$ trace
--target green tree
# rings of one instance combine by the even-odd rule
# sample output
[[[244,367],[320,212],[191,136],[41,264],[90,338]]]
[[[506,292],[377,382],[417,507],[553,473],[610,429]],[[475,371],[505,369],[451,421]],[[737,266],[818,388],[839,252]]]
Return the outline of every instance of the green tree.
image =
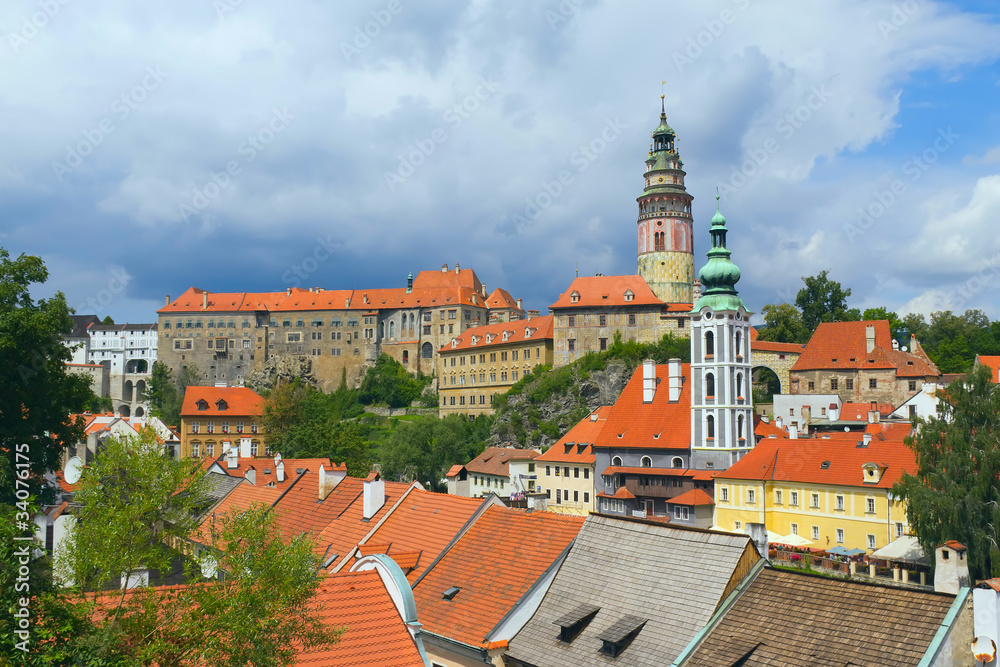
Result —
[[[394,408],[408,406],[419,397],[424,386],[429,382],[429,378],[418,378],[413,376],[398,362],[385,354],[380,354],[373,367],[369,368],[362,381],[358,394],[359,401],[366,405],[387,405]]]
[[[104,318],[101,322],[102,325],[114,325],[115,323],[113,319],[110,315],[109,315]]]
[[[928,327],[927,323],[923,315],[918,313],[910,313],[903,318],[901,323],[902,333],[907,338],[911,335],[915,335],[923,346],[926,341],[925,335],[927,331]]]
[[[175,461],[166,456],[153,433],[148,431],[136,438],[108,440],[97,459],[85,469],[76,495],[78,519],[66,538],[55,569],[61,580],[72,584],[61,600],[72,604],[75,636],[68,639],[73,664],[88,665],[266,665],[273,666],[293,664],[298,646],[326,646],[338,638],[341,629],[323,626],[310,602],[321,584],[316,574],[319,565],[312,542],[303,535],[286,543],[266,507],[254,506],[244,513],[234,511],[218,522],[218,533],[198,538],[212,547],[210,554],[186,562],[182,570],[190,585],[179,588],[119,588],[121,575],[140,569],[175,574],[179,553],[170,547],[190,535],[199,514],[209,503],[204,494],[204,474],[188,461]]]
[[[891,333],[892,338],[898,340],[904,336],[905,327],[903,322],[894,311],[889,311],[884,307],[879,307],[866,309],[858,319],[867,321],[882,320],[888,320],[890,325]]]
[[[18,489],[36,495],[44,491],[43,474],[57,468],[65,445],[75,443],[83,437],[82,423],[72,423],[66,415],[81,412],[93,395],[86,377],[67,373],[65,364],[71,360],[71,354],[61,336],[72,331],[73,325],[64,296],[59,291],[51,299],[34,301],[30,294],[31,285],[45,283],[49,274],[40,258],[23,254],[12,261],[5,249],[0,248],[0,503],[13,504]],[[27,471],[26,477],[16,477],[20,470]]]
[[[472,419],[465,415],[453,414],[441,419],[434,417],[422,417],[412,421],[400,422],[381,443],[379,449],[379,458],[383,475],[390,479],[419,481],[431,490],[442,490],[444,475],[452,465],[466,463],[483,451],[485,439],[488,435],[489,420],[480,418]]]
[[[951,384],[943,396],[941,414],[921,421],[915,435],[905,440],[915,454],[917,465],[916,475],[904,473],[901,480],[894,485],[893,492],[907,503],[907,517],[922,546],[929,552],[947,540],[957,540],[968,547],[970,573],[975,579],[1000,575],[1000,552],[997,541],[1000,522],[1000,389],[992,382],[990,369],[983,367],[968,375],[966,380]]]
[[[180,422],[180,412],[182,408],[184,396],[187,387],[197,385],[199,372],[197,366],[193,364],[183,367],[176,380],[171,370],[163,362],[155,361],[153,366],[143,399],[149,402],[150,412],[168,425],[179,426]]]
[[[802,313],[803,322],[810,335],[820,323],[827,322],[856,320],[860,313],[848,311],[846,299],[851,295],[851,289],[843,289],[840,283],[829,278],[827,270],[823,270],[818,275],[802,278],[805,285],[797,294],[795,304]]]
[[[793,304],[782,303],[763,306],[762,313],[765,325],[758,330],[758,339],[764,341],[791,343],[807,343],[811,333],[804,323],[801,312]]]

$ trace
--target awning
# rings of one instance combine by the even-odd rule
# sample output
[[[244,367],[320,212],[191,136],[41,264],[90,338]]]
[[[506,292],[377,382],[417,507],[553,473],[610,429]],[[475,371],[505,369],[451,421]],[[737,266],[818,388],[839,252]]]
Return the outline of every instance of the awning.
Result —
[[[871,553],[870,558],[927,565],[931,565],[931,558],[923,550],[915,536],[903,536],[896,539],[889,544]]]

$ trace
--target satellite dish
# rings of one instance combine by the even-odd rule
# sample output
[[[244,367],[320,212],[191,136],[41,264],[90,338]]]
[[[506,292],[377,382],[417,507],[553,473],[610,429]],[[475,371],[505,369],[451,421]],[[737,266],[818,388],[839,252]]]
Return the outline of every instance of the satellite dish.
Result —
[[[69,484],[74,484],[78,482],[81,476],[83,468],[83,461],[77,456],[73,456],[66,464],[63,471],[65,481]]]
[[[847,426],[845,426],[844,429],[845,432],[849,432],[850,430],[851,429]]]
[[[985,664],[995,659],[997,654],[997,648],[993,640],[988,637],[983,636],[981,637],[975,637],[973,642],[971,648],[976,660]]]

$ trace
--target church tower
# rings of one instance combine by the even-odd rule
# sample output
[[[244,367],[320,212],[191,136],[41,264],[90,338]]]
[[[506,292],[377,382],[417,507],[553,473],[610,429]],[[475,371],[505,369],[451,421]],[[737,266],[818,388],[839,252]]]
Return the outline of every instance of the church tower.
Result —
[[[691,312],[691,430],[692,466],[697,469],[725,470],[754,446],[752,400],[749,313],[734,287],[741,277],[740,269],[730,260],[731,251],[726,247],[726,220],[719,210],[717,197],[717,211],[711,221],[711,247],[707,254],[709,260],[699,273],[703,293]]]
[[[668,126],[661,94],[661,109],[660,122],[652,134],[653,141],[646,162],[644,194],[637,198],[639,206],[638,231],[638,273],[659,299],[669,303],[692,303],[692,285],[694,281],[693,228],[691,209],[692,196],[685,190],[683,163],[675,147],[675,132]]]

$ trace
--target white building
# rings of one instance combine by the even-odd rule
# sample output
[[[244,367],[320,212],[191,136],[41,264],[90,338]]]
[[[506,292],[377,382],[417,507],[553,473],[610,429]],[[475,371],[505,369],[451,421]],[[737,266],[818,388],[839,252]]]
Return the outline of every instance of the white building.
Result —
[[[922,384],[922,389],[900,405],[891,413],[890,418],[896,418],[909,419],[915,416],[925,419],[937,415],[939,399],[936,394],[942,387],[936,383],[926,382]]]
[[[838,394],[776,394],[773,398],[773,412],[775,419],[780,417],[785,425],[795,426],[799,434],[808,435],[810,424],[819,420],[838,421],[842,404],[842,400]]]
[[[142,397],[147,388],[152,368],[157,356],[157,324],[129,324],[113,325],[91,324],[87,330],[89,337],[88,359],[86,363],[105,366],[108,370],[109,380],[109,395],[113,403],[114,411],[124,416],[144,416],[148,411],[148,404]]]

